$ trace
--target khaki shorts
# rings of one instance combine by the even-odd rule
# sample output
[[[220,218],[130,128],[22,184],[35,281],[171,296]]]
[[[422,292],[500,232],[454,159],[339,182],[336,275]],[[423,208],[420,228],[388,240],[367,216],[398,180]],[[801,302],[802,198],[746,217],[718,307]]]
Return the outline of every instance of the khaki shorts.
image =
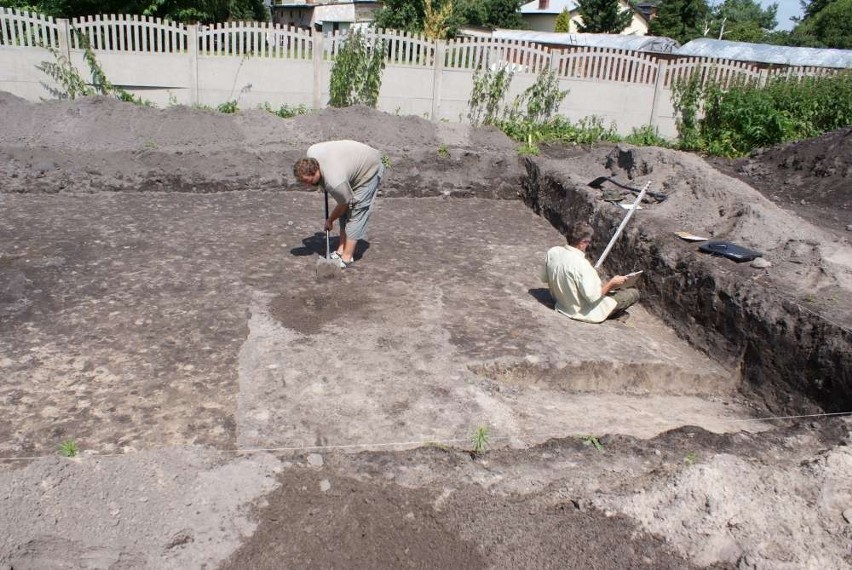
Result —
[[[363,239],[366,235],[368,221],[372,210],[376,201],[377,190],[384,172],[384,167],[380,165],[379,172],[363,186],[355,190],[353,203],[345,214],[340,217],[341,231],[345,231],[347,238],[356,240]]]

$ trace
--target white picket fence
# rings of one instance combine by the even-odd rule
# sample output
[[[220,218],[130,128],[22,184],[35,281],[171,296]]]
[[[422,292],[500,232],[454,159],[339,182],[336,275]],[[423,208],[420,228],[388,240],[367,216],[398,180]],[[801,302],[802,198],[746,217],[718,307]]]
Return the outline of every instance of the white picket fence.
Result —
[[[569,46],[557,49],[522,41],[484,37],[460,38],[438,43],[419,35],[389,30],[368,30],[364,36],[370,46],[384,42],[386,64],[433,67],[440,47],[443,55],[440,65],[448,69],[475,69],[484,64],[509,64],[516,72],[536,74],[547,68],[553,69],[558,77],[631,83],[652,84],[656,82],[661,60],[659,55],[619,49]],[[68,47],[82,50],[86,44],[95,51],[116,52],[181,53],[189,51],[192,28],[180,23],[145,16],[127,15],[98,15],[68,20]],[[264,22],[227,22],[196,28],[195,40],[198,54],[302,59],[312,59],[315,42],[313,31],[283,27]],[[800,77],[833,73],[830,69],[811,67],[762,67],[752,63],[711,58],[667,58],[668,64],[662,84],[667,87],[698,72],[702,79],[714,79],[722,84],[745,78],[764,79],[775,76]],[[0,45],[28,47],[60,47],[65,21],[14,9],[0,8]],[[344,31],[322,36],[323,59],[333,59],[348,36]]]
[[[43,47],[82,63],[82,51],[87,47],[95,51],[110,80],[148,98],[211,106],[243,96],[241,103],[305,104],[319,109],[327,102],[330,67],[348,36],[344,33],[324,34],[262,22],[227,22],[203,27],[143,16],[101,15],[65,20],[0,7],[0,88],[34,100],[43,92],[42,79],[32,71],[44,60]],[[833,68],[762,66],[747,62],[581,46],[549,47],[518,40],[479,37],[432,41],[419,34],[368,28],[363,35],[369,49],[381,49],[386,66],[378,108],[446,120],[464,120],[474,74],[478,69],[508,67],[515,75],[514,94],[531,85],[543,70],[553,70],[562,89],[571,92],[559,111],[573,120],[593,114],[616,123],[621,130],[651,124],[672,135],[674,128],[671,88],[678,82],[696,75],[703,81],[715,80],[724,87],[735,81],[766,81],[774,77],[795,78],[836,73]]]

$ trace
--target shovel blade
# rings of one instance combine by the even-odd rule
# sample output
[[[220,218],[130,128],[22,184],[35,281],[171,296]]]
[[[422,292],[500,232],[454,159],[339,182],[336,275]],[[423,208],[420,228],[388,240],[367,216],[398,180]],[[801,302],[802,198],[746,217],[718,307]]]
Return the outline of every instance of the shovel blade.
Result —
[[[608,177],[604,176],[600,176],[595,179],[589,183],[587,184],[591,187],[594,188],[599,189],[602,187],[603,183],[608,181],[611,179]]]
[[[338,262],[334,260],[321,258],[317,261],[316,272],[316,276],[318,280],[337,277],[340,273],[341,269]]]

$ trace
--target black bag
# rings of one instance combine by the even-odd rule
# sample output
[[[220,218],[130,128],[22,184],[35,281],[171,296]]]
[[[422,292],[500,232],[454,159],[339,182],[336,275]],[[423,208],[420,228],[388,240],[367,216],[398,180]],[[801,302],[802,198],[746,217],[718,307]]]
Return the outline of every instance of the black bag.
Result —
[[[735,261],[740,262],[750,261],[762,256],[762,253],[725,241],[711,241],[700,245],[699,250],[703,252],[726,257]]]

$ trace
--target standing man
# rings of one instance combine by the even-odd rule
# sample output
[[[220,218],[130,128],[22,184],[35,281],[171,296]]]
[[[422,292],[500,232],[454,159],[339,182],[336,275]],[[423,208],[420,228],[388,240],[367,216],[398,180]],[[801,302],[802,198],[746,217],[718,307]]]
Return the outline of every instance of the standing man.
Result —
[[[548,283],[550,292],[555,301],[555,310],[573,319],[591,323],[600,323],[608,318],[616,316],[640,299],[638,290],[631,288],[612,292],[625,283],[627,276],[615,276],[605,283],[602,282],[596,270],[586,258],[585,254],[594,234],[593,228],[588,223],[578,222],[571,228],[567,237],[567,245],[553,247],[547,253],[545,261],[539,275],[542,281]]]
[[[345,268],[353,263],[357,240],[365,238],[367,224],[384,170],[379,151],[365,144],[350,140],[339,140],[314,144],[307,150],[307,157],[299,159],[295,164],[293,171],[296,178],[303,183],[315,186],[322,185],[323,189],[334,198],[337,204],[330,213],[324,227],[325,231],[331,231],[335,219],[340,221],[340,234],[339,245],[331,257],[339,261],[341,268]]]

